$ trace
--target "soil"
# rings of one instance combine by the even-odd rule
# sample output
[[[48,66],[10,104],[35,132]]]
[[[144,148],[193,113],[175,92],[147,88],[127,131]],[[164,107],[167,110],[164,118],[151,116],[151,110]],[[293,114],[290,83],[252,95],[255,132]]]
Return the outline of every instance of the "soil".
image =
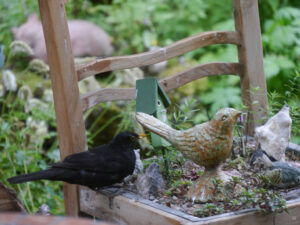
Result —
[[[250,166],[251,155],[255,148],[255,144],[249,143],[242,149],[236,145],[231,156],[222,164],[222,172],[232,177],[236,177],[224,186],[216,180],[214,189],[216,196],[222,192],[223,197],[213,199],[209,202],[200,202],[188,200],[185,196],[190,186],[203,172],[203,168],[196,165],[189,161],[183,163],[175,160],[169,163],[171,173],[167,178],[164,173],[165,180],[168,180],[165,190],[158,193],[157,196],[149,195],[148,200],[194,216],[201,217],[211,216],[228,212],[238,211],[244,209],[255,208],[267,212],[282,212],[285,208],[285,199],[289,200],[290,196],[296,196],[300,197],[300,187],[281,188],[277,188],[271,185],[269,181],[262,175],[265,169]],[[300,165],[300,156],[290,152],[286,154],[286,161]],[[246,156],[239,156],[243,151]]]

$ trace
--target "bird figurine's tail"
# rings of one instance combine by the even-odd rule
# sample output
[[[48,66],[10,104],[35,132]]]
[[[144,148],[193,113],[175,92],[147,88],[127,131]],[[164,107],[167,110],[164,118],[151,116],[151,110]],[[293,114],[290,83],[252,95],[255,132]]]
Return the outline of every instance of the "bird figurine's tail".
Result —
[[[45,170],[37,172],[21,175],[13,177],[7,179],[9,183],[14,184],[23,183],[25,182],[38,180],[43,179],[53,180],[56,175],[57,178],[57,173],[55,176],[55,172],[54,169],[47,169],[49,170]]]
[[[168,125],[159,120],[152,116],[148,114],[140,112],[138,112],[137,111],[136,116],[137,121],[152,132],[162,137],[171,143],[174,144],[173,142],[176,136],[178,136],[178,131],[174,129]]]

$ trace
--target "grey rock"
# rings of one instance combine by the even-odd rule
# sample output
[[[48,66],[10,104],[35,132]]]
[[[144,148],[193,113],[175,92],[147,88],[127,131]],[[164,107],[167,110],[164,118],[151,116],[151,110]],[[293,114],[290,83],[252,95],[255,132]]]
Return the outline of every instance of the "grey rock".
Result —
[[[136,185],[135,183],[137,190],[138,194],[144,197],[145,198],[149,198],[150,195],[157,196],[159,192],[160,191],[164,190],[165,184],[158,164],[154,162],[149,165],[149,166],[146,170],[145,174],[140,174],[137,176]]]
[[[48,205],[46,204],[42,204],[38,211],[35,213],[38,215],[49,216],[50,214],[50,210]]]
[[[271,182],[272,185],[277,187],[282,188],[292,187],[300,185],[300,168],[296,167],[289,163],[285,162],[273,162],[271,168],[265,172],[265,176],[269,178]]]
[[[265,125],[255,128],[255,135],[261,147],[268,155],[273,157],[278,161],[285,161],[285,153],[287,146],[288,148],[291,132],[291,126],[292,122],[291,118],[289,114],[289,105],[284,105],[282,109],[276,114],[267,121]]]
[[[276,187],[283,188],[296,186],[300,185],[300,169],[298,164],[294,162],[284,162],[276,161],[274,162],[260,149],[260,145],[259,147],[254,153],[251,159],[250,165],[254,166],[258,166],[260,168],[266,168],[265,173],[264,171],[264,176],[268,177],[272,185]]]
[[[288,200],[296,199],[300,198],[300,189],[295,189],[297,190],[293,190],[285,194],[284,197],[287,201]]]
[[[293,143],[289,143],[289,144],[286,150],[287,151],[291,152],[298,156],[300,156],[300,145],[298,145]]]

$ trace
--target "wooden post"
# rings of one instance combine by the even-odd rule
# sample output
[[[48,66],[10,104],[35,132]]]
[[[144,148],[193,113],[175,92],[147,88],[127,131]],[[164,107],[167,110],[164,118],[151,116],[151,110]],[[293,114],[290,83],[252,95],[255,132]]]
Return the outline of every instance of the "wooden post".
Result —
[[[233,0],[235,23],[236,30],[241,36],[241,44],[238,49],[239,62],[243,64],[243,73],[241,77],[241,84],[243,104],[248,107],[248,122],[245,131],[248,134],[253,136],[255,127],[262,123],[267,114],[268,104],[266,86],[266,80],[264,72],[263,56],[260,25],[257,0]]]
[[[83,151],[85,148],[86,143],[85,130],[78,86],[70,40],[69,31],[66,18],[65,8],[64,4],[65,0],[39,0],[40,11],[44,34],[45,38],[51,78],[58,131],[61,160],[70,154]],[[64,183],[64,195],[66,214],[69,216],[78,216],[79,212],[79,195],[77,186]]]

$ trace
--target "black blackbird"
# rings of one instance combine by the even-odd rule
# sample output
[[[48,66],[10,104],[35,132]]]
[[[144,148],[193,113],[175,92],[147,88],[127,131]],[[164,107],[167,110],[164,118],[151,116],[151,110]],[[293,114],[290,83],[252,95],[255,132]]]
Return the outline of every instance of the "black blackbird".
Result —
[[[43,179],[59,181],[64,181],[73,184],[77,184],[87,186],[92,189],[96,189],[100,187],[108,186],[121,181],[127,176],[133,173],[135,166],[136,157],[134,151],[134,143],[140,138],[144,137],[143,133],[139,135],[132,132],[120,132],[110,143],[82,152],[73,154],[68,156],[61,162],[55,163],[49,169],[37,172],[13,177],[8,179],[10,183],[14,184]]]

